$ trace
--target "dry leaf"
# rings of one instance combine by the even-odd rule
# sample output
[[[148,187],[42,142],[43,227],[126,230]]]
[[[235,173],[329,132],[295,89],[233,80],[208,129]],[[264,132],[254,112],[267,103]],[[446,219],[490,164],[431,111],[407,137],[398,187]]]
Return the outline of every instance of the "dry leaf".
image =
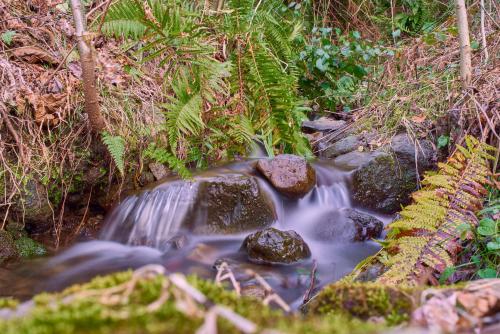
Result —
[[[38,124],[46,123],[44,124],[54,125],[58,124],[61,119],[63,119],[64,113],[64,107],[66,103],[66,94],[63,93],[59,94],[47,94],[43,95],[33,94],[29,94],[27,98],[29,102],[33,107],[35,120]]]
[[[411,120],[415,123],[423,123],[426,119],[426,115],[422,113],[423,114],[416,115],[411,118]]]
[[[26,46],[28,47],[23,47],[12,50],[12,54],[16,57],[20,58],[25,61],[32,64],[41,63],[48,63],[52,65],[58,65],[60,60],[58,60],[45,51],[39,48],[31,46]]]

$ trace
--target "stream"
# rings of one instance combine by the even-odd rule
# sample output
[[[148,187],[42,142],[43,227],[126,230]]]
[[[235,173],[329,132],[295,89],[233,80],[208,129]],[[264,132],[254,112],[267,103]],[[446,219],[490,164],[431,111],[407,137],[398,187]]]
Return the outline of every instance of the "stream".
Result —
[[[311,269],[316,266],[315,290],[345,276],[362,260],[378,251],[380,246],[372,240],[357,242],[352,241],[352,229],[346,228],[347,220],[342,212],[347,209],[355,209],[379,219],[385,225],[391,221],[392,217],[371,212],[353,204],[350,195],[350,185],[351,173],[336,166],[331,161],[312,163],[316,173],[316,185],[305,197],[294,200],[284,197],[273,188],[270,183],[253,168],[255,159],[224,166],[195,174],[194,181],[184,181],[173,178],[165,180],[126,198],[109,213],[97,240],[77,243],[53,257],[30,262],[11,274],[10,282],[16,282],[14,290],[12,284],[6,286],[0,282],[0,295],[7,294],[25,299],[40,291],[58,291],[72,284],[87,281],[94,276],[141,267],[146,264],[162,264],[168,271],[195,274],[208,279],[213,279],[217,271],[213,263],[224,261],[228,263],[243,287],[250,288],[256,282],[245,276],[245,269],[251,269],[262,276],[282,298],[294,308],[299,307],[310,284]],[[308,245],[311,253],[310,258],[291,264],[272,265],[250,262],[241,247],[246,236],[258,229],[227,233],[200,232],[199,227],[204,225],[211,216],[213,208],[199,202],[199,179],[224,178],[228,175],[255,179],[264,197],[271,202],[276,213],[272,227],[283,231],[292,230],[298,233]],[[325,218],[334,216],[333,238],[327,240],[317,233],[318,226]],[[237,203],[232,212],[244,210]]]

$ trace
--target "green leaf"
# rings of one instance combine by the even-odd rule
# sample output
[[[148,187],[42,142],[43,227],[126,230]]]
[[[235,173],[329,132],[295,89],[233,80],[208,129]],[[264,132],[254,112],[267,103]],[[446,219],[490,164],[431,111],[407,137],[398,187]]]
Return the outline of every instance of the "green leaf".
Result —
[[[352,34],[352,36],[356,39],[361,39],[361,35],[358,31],[354,31]]]
[[[0,37],[3,42],[9,46],[11,45],[13,38],[17,32],[9,30],[2,33]]]
[[[454,267],[447,267],[443,272],[440,277],[439,279],[439,283],[441,284],[445,284],[448,279],[456,272],[456,268]]]
[[[484,236],[491,236],[496,234],[496,222],[489,218],[483,218],[479,223],[479,227],[477,228],[477,232],[481,235]]]
[[[478,50],[479,48],[479,42],[475,40],[471,42],[471,46],[470,44],[472,50]]]
[[[449,145],[450,137],[445,135],[441,135],[438,139],[438,146],[437,144],[438,149],[443,148]]]
[[[498,242],[492,241],[487,243],[487,249],[491,251],[495,251],[500,250],[500,243]]]
[[[484,279],[491,278],[496,278],[498,274],[495,269],[491,268],[485,268],[477,271],[477,273],[479,277]]]

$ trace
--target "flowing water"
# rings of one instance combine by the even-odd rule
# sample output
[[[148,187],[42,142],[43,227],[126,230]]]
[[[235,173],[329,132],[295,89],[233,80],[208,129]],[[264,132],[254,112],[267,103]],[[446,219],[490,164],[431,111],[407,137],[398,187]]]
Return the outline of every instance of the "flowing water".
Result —
[[[251,161],[226,166],[195,175],[199,178],[236,173],[256,177],[262,190],[274,203],[277,218],[273,225],[276,229],[297,231],[310,247],[312,255],[310,259],[293,265],[258,265],[250,263],[240,249],[243,239],[251,232],[223,235],[208,235],[195,233],[188,227],[187,220],[197,219],[201,225],[206,216],[200,215],[193,217],[192,213],[195,206],[198,183],[175,180],[167,180],[122,201],[108,216],[98,240],[78,243],[56,256],[37,265],[38,269],[33,271],[33,263],[29,273],[18,274],[30,289],[30,293],[59,290],[73,283],[85,281],[97,275],[138,267],[152,263],[162,264],[170,271],[180,271],[188,274],[193,273],[212,279],[215,275],[214,263],[222,259],[230,263],[237,276],[248,267],[262,275],[284,299],[295,307],[299,305],[310,283],[310,272],[315,260],[317,267],[317,288],[339,279],[351,271],[359,262],[379,249],[378,244],[372,241],[360,242],[350,242],[340,213],[344,208],[354,208],[350,198],[350,173],[340,169],[330,163],[314,163],[318,182],[313,190],[300,200],[289,200],[277,193],[266,180],[254,173]],[[338,218],[335,240],[321,241],[314,228],[324,215],[337,214]],[[386,224],[390,221],[390,217],[372,213]],[[358,207],[359,211],[366,211]]]

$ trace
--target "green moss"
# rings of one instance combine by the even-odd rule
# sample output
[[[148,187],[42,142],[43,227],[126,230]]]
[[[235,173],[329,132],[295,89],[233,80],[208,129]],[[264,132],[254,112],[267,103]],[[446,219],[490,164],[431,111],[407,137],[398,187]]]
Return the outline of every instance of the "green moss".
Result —
[[[306,306],[309,313],[320,314],[329,314],[333,313],[338,314],[365,319],[372,317],[384,317],[389,325],[397,324],[407,320],[409,315],[414,308],[418,299],[419,292],[415,289],[399,287],[386,286],[379,283],[367,282],[338,282],[328,286],[324,289]]]
[[[132,272],[124,272],[94,279],[91,283],[72,287],[58,294],[40,294],[35,299],[35,306],[24,317],[0,322],[0,333],[6,334],[67,333],[194,333],[202,325],[203,319],[186,315],[178,310],[172,300],[167,301],[157,312],[147,312],[145,307],[159,297],[164,276],[148,281],[140,281],[125,304],[107,305],[100,300],[101,293],[91,295],[87,293],[91,290],[98,290],[112,287],[129,280]],[[281,311],[264,306],[255,299],[238,297],[232,292],[216,286],[212,283],[196,277],[189,277],[190,283],[206,295],[212,302],[226,306],[257,324],[260,329],[274,329],[289,333],[371,333],[379,330],[380,326],[348,318],[342,315],[312,316],[284,315]],[[238,331],[228,322],[219,318],[218,327],[219,333],[233,333]],[[0,305],[11,305],[12,301],[0,300]],[[80,296],[75,299],[75,294]]]
[[[36,257],[45,255],[47,252],[44,246],[30,238],[23,236],[18,239],[14,241],[18,252],[21,257],[28,258]]]

